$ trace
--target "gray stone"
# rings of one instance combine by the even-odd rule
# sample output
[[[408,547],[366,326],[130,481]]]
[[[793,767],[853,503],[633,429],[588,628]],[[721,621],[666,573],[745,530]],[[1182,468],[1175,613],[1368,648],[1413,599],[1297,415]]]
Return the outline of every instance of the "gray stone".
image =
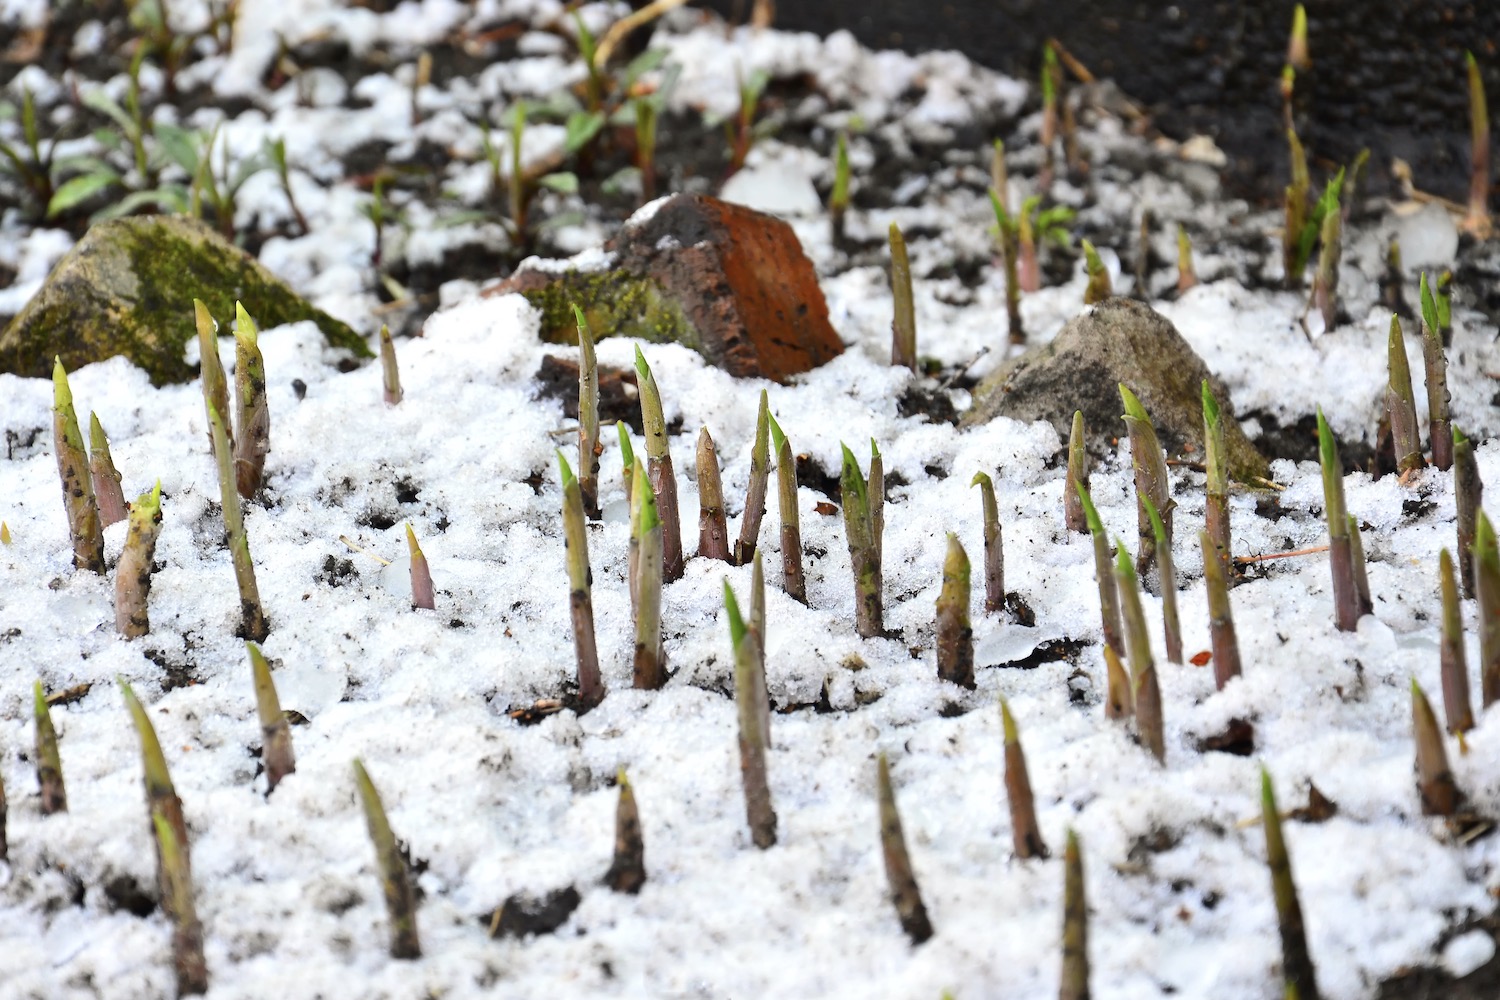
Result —
[[[1141,303],[1117,297],[1105,300],[1067,323],[1053,341],[1009,361],[974,389],[972,408],[962,417],[964,426],[978,425],[1001,415],[1024,421],[1047,420],[1067,440],[1074,410],[1082,410],[1087,425],[1089,450],[1099,456],[1115,449],[1114,441],[1126,434],[1118,385],[1123,382],[1141,399],[1168,454],[1180,455],[1190,443],[1195,461],[1204,456],[1201,380],[1208,378],[1225,418],[1226,456],[1231,477],[1240,480],[1269,476],[1268,463],[1245,436],[1232,415],[1226,390],[1168,320]]]
[[[196,378],[198,369],[184,360],[185,343],[196,336],[193,299],[201,299],[221,324],[232,318],[238,300],[261,328],[312,319],[331,345],[345,348],[361,358],[373,355],[365,341],[351,328],[311,305],[284,282],[202,222],[182,215],[122,218],[96,224],[56,266],[44,284],[0,336],[0,370],[25,376],[48,377],[56,355],[68,370],[121,354],[147,372],[155,386]]]

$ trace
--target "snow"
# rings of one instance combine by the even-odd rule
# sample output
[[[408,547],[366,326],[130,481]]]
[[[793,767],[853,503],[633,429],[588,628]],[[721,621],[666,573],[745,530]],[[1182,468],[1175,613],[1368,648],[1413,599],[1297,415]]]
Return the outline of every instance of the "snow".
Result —
[[[1500,881],[1495,837],[1463,843],[1422,814],[1413,781],[1408,680],[1438,697],[1436,553],[1454,545],[1452,477],[1429,469],[1407,485],[1350,471],[1347,506],[1364,528],[1375,611],[1352,635],[1334,632],[1327,562],[1318,555],[1264,562],[1232,594],[1245,675],[1217,693],[1210,668],[1158,662],[1167,730],[1164,768],[1103,715],[1104,676],[1091,545],[1062,527],[1062,442],[1051,426],[1002,420],[965,430],[900,414],[912,374],[888,365],[890,295],[883,267],[858,265],[822,281],[845,354],[788,385],[732,378],[679,345],[640,345],[664,394],[689,552],[697,495],[691,454],[702,426],[716,436],[731,517],[741,514],[760,389],[797,452],[835,474],[841,446],[877,441],[891,477],[884,548],[887,639],[858,638],[842,523],[809,484],[798,491],[810,606],[782,594],[776,504],[760,530],[768,587],[767,683],[777,708],[769,769],[781,840],[767,852],[750,846],[741,797],[723,580],[744,596],[750,571],[694,558],[662,601],[671,682],[657,693],[632,690],[620,457],[611,436],[601,463],[606,518],[589,532],[599,646],[609,697],[585,717],[564,711],[525,727],[507,713],[561,693],[573,672],[555,448],[572,457],[574,429],[533,380],[543,355],[577,352],[538,342],[538,318],[519,297],[478,298],[475,282],[450,281],[421,335],[397,343],[405,401],[384,406],[378,365],[345,373],[310,323],[263,331],[273,426],[266,493],[245,508],[282,704],[307,720],[293,729],[299,768],[267,799],[257,769],[258,731],[198,386],[155,387],[121,358],[69,373],[80,413],[98,412],[131,498],[161,479],[164,517],[146,637],[128,643],[114,634],[111,581],[73,570],[51,450],[49,383],[0,374],[0,509],[13,541],[0,549],[0,770],[10,794],[10,864],[0,868],[0,980],[12,996],[147,998],[170,992],[169,930],[159,912],[138,919],[111,902],[109,887],[155,878],[133,734],[113,681],[124,677],[148,705],[185,805],[213,996],[612,996],[1039,997],[1058,988],[1063,837],[1077,829],[1085,851],[1095,995],[1116,1000],[1180,996],[1264,1000],[1279,996],[1279,945],[1258,817],[1258,766],[1270,768],[1285,809],[1304,804],[1310,781],[1340,806],[1328,822],[1285,825],[1323,995],[1356,1000],[1403,967],[1437,964],[1460,976],[1494,954],[1491,937],[1457,930],[1492,912]],[[1360,230],[1345,252],[1344,297],[1355,322],[1311,337],[1298,325],[1302,296],[1264,290],[1232,249],[1185,296],[1156,304],[1227,386],[1234,408],[1293,424],[1319,402],[1341,440],[1371,443],[1384,387],[1386,314],[1374,306],[1385,236],[1412,220],[1393,215]],[[833,105],[817,125],[842,128],[853,108],[871,134],[898,145],[1020,112],[1027,87],[947,54],[869,53],[851,38],[736,31],[678,16],[657,37],[686,67],[672,99],[677,111],[733,112],[735,72],[814,73]],[[411,141],[409,86],[395,70],[355,85],[370,107],[342,108],[343,80],[311,75],[302,100],[266,94],[225,133],[243,150],[284,135],[313,235],[267,239],[261,261],[363,331],[378,329],[364,194],[337,179],[340,155],[371,136]],[[971,286],[934,275],[954,257],[990,254],[990,206],[964,179],[987,163],[945,161],[890,206],[850,212],[850,237],[880,239],[895,220],[910,237],[921,353],[979,378],[1004,361],[1004,283],[996,267]],[[245,6],[233,55],[210,66],[217,92],[256,94],[277,33],[412,48],[454,28],[469,9],[450,0],[401,4],[391,16],[310,0]],[[979,689],[967,693],[935,679],[933,617],[946,531],[958,532],[977,568],[983,543],[973,472],[993,476],[1004,529],[1007,583],[1036,613],[1034,629],[982,614],[978,574],[972,608]],[[1153,210],[1172,258],[1177,220],[1210,229],[1248,212],[1220,195],[1212,170],[1177,158],[1142,181],[1123,178],[1108,159],[1140,141],[1105,123],[1081,136],[1097,167],[1084,211],[1091,226]],[[362,757],[412,858],[420,860],[422,961],[387,959],[383,902],[349,769]],[[1323,543],[1318,467],[1279,460],[1272,473],[1285,490],[1234,493],[1235,552],[1264,555]],[[423,129],[477,150],[479,96],[534,96],[573,73],[557,47],[531,46],[534,56],[432,95]],[[910,947],[890,907],[877,836],[874,756],[888,752],[915,868],[937,936]],[[1493,407],[1494,326],[1458,305],[1449,371],[1455,421],[1479,441],[1500,431]],[[32,787],[30,684],[94,686],[84,699],[54,710],[72,811],[42,818]],[[1203,516],[1202,474],[1176,468],[1178,597],[1188,655],[1209,647],[1197,531]],[[1049,861],[1012,857],[997,700],[1004,693],[1021,727]],[[794,171],[802,189],[792,224],[814,262],[830,271],[835,252],[807,192],[832,176],[825,159],[765,140],[740,178]],[[613,844],[614,774],[626,767],[640,803],[649,881],[634,898],[600,886]],[[491,942],[480,919],[514,892],[542,894],[572,884],[583,903],[556,935]],[[1450,762],[1476,813],[1500,812],[1500,726],[1489,712]],[[1093,472],[1092,491],[1110,534],[1132,538],[1136,517],[1125,445]],[[386,252],[430,261],[498,226],[439,228],[413,203],[414,235],[388,230]],[[1033,343],[1045,343],[1081,309],[1082,273],[1022,301]],[[0,248],[23,289],[68,247],[57,230]],[[439,591],[435,613],[410,609],[404,525],[420,537]],[[1197,749],[1237,717],[1255,724],[1254,758]],[[244,217],[287,218],[278,184],[244,188]],[[558,3],[488,3],[472,16],[559,17]],[[637,343],[610,337],[597,345],[601,364],[630,367]],[[1080,647],[1075,662],[1028,659],[1060,639]],[[1425,228],[1409,237],[1434,263],[1451,258]],[[1500,482],[1500,447],[1478,448],[1482,476]],[[849,147],[857,173],[878,151],[858,134]],[[543,156],[556,135],[528,130],[527,155]],[[1478,660],[1473,606],[1464,609],[1472,675]],[[120,524],[105,533],[111,563],[124,543]],[[1120,288],[1120,250],[1100,245]],[[596,244],[571,264],[606,265]]]

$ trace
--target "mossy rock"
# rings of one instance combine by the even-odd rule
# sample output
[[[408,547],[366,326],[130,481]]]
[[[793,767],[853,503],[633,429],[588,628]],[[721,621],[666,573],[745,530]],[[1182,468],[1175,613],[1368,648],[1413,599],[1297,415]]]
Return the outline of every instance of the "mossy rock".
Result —
[[[1126,433],[1118,385],[1125,384],[1139,397],[1169,455],[1189,453],[1201,458],[1204,447],[1201,383],[1208,379],[1224,415],[1226,463],[1231,478],[1245,482],[1269,477],[1268,462],[1249,441],[1234,418],[1226,387],[1214,376],[1169,320],[1145,305],[1123,298],[1108,298],[1069,321],[1052,341],[1010,360],[973,389],[973,407],[962,417],[963,426],[975,426],[1001,415],[1024,421],[1047,420],[1068,440],[1074,410],[1084,412],[1089,450],[1099,457],[1114,451],[1115,441]]]
[[[652,277],[611,270],[607,271],[572,271],[556,274],[535,271],[519,273],[512,286],[541,311],[540,337],[544,342],[577,345],[578,337],[573,305],[580,307],[596,337],[611,336],[635,337],[651,343],[676,342],[704,354],[704,338],[678,305]]]
[[[58,263],[42,287],[0,336],[0,370],[24,376],[49,377],[55,355],[70,370],[120,354],[147,372],[153,385],[190,381],[198,371],[184,359],[185,344],[196,335],[192,300],[201,299],[219,322],[229,321],[239,300],[262,329],[312,319],[332,346],[344,348],[361,357],[373,356],[368,344],[353,329],[311,305],[280,279],[201,221],[182,216],[131,217],[99,223]]]

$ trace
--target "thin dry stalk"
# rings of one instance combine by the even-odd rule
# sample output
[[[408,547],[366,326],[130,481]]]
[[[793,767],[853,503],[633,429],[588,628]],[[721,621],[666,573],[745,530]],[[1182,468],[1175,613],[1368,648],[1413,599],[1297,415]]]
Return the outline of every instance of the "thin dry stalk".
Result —
[[[1086,431],[1084,417],[1081,410],[1075,410],[1072,420],[1068,450],[1068,462],[1064,490],[1065,523],[1068,531],[1085,533],[1089,531],[1088,523],[1079,495],[1079,488],[1088,490],[1090,482],[1090,472],[1086,447]]]
[[[409,575],[413,609],[435,610],[435,589],[428,562],[409,523],[405,526],[409,552]]]
[[[150,628],[148,605],[156,544],[162,520],[160,500],[160,484],[159,480],[152,491],[139,497],[131,508],[125,543],[116,568],[115,589],[115,622],[117,631],[128,640],[148,634]]]
[[[376,865],[380,875],[390,923],[389,944],[390,957],[398,959],[414,959],[422,957],[415,913],[416,902],[407,865],[389,822],[379,794],[361,761],[356,758],[352,765],[369,835],[375,848]]]
[[[715,444],[708,430],[705,426],[700,432],[697,446],[696,459],[700,504],[698,556],[729,562],[730,556],[726,518],[723,502],[719,467]]]
[[[1478,511],[1482,508],[1483,484],[1480,478],[1471,440],[1455,426],[1453,432],[1454,451],[1453,462],[1453,478],[1456,509],[1456,538],[1459,567],[1464,596],[1471,599],[1475,596],[1473,555]]]
[[[1479,639],[1482,707],[1487,708],[1493,703],[1500,700],[1500,551],[1492,525],[1486,514],[1482,510],[1478,513],[1472,559],[1474,568]]]
[[[1231,527],[1229,505],[1229,481],[1227,470],[1224,424],[1219,406],[1208,381],[1204,379],[1201,386],[1205,433],[1206,500],[1205,511],[1206,530],[1213,545],[1213,554],[1227,585],[1231,579],[1229,575],[1232,555]]]
[[[1123,544],[1117,544],[1115,577],[1120,596],[1126,638],[1129,651],[1132,697],[1139,736],[1146,747],[1159,762],[1164,762],[1165,751],[1161,700],[1136,573]]]
[[[598,412],[599,400],[599,379],[594,340],[590,327],[581,309],[575,304],[573,308],[576,323],[580,353],[578,409],[579,413],[578,450],[579,473],[578,482],[585,514],[588,518],[597,520],[602,516],[598,496],[599,457],[604,449],[601,441]]]
[[[1421,449],[1413,390],[1402,330],[1397,316],[1392,314],[1388,338],[1388,384],[1385,397],[1385,403],[1394,442],[1398,471],[1404,474],[1422,468],[1425,464]]]
[[[618,797],[615,827],[615,844],[613,861],[603,881],[614,891],[629,894],[638,894],[646,879],[643,840],[637,805],[632,786],[622,766],[617,773]]]
[[[158,816],[167,822],[175,836],[175,842],[181,850],[181,863],[176,870],[169,869],[158,840],[157,849],[159,898],[164,912],[170,919],[176,916],[172,878],[180,876],[190,879],[189,842],[181,801],[176,794],[159,740],[148,715],[125,680],[118,679],[126,706],[140,740],[149,827],[154,831]]]
[[[574,633],[578,712],[583,713],[596,706],[603,699],[605,692],[599,667],[591,595],[591,576],[584,508],[580,484],[560,451],[558,455],[563,491],[562,511],[570,595],[570,615]]]
[[[34,704],[36,769],[40,793],[40,810],[43,816],[66,811],[68,807],[57,736],[50,714],[50,710],[40,680],[34,683]]]
[[[1319,1000],[1320,996],[1313,963],[1307,946],[1301,909],[1281,826],[1281,815],[1277,807],[1274,790],[1269,772],[1262,766],[1261,805],[1267,855],[1282,947],[1284,994],[1288,1000]]]
[[[1470,114],[1471,138],[1470,188],[1467,213],[1462,227],[1481,241],[1487,239],[1494,231],[1488,205],[1488,196],[1490,185],[1490,124],[1483,80],[1476,60],[1472,52],[1466,52],[1466,61]]]
[[[648,479],[654,498],[653,508],[661,526],[661,557],[663,564],[661,576],[663,583],[671,583],[682,577],[684,565],[676,482],[667,436],[660,393],[650,368],[638,347],[635,358],[640,394],[642,418],[646,441]]]
[[[1078,493],[1090,531],[1094,556],[1096,578],[1100,599],[1102,629],[1106,645],[1118,656],[1125,654],[1124,634],[1122,630],[1119,599],[1113,571],[1113,556],[1107,535],[1087,489],[1080,486]]]
[[[1343,493],[1343,470],[1332,434],[1319,406],[1317,413],[1320,447],[1320,457],[1325,503],[1325,511],[1329,533],[1329,546],[1336,628],[1341,631],[1355,631],[1361,613],[1355,578],[1354,557]]]
[[[1447,384],[1447,366],[1436,305],[1424,273],[1420,277],[1420,297],[1423,319],[1422,338],[1424,369],[1429,415],[1429,434],[1433,465],[1441,471],[1448,471],[1453,465],[1454,435],[1449,408],[1451,396]]]
[[[734,564],[739,565],[748,564],[756,552],[761,523],[765,512],[769,473],[769,418],[767,391],[761,390],[756,428],[756,435],[751,456],[751,467],[745,506],[741,520],[739,536],[734,547]]]
[[[662,646],[660,612],[663,577],[663,527],[645,469],[637,465],[637,479],[635,485],[638,507],[635,630],[633,681],[635,688],[658,689],[665,685],[666,677]]]
[[[290,725],[281,707],[269,664],[260,649],[253,643],[246,643],[250,660],[259,721],[262,734],[262,760],[267,778],[267,796],[271,793],[283,778],[296,770]]]
[[[1119,389],[1125,409],[1123,417],[1128,427],[1137,499],[1139,545],[1136,566],[1138,574],[1149,579],[1151,569],[1156,565],[1156,536],[1143,501],[1148,498],[1155,504],[1162,519],[1168,545],[1172,537],[1172,513],[1176,505],[1170,498],[1170,486],[1164,452],[1147,412],[1133,392],[1121,383]]]
[[[1411,682],[1412,712],[1416,759],[1417,785],[1424,815],[1451,816],[1457,812],[1463,799],[1449,765],[1442,734],[1428,699],[1414,677]]]
[[[776,843],[777,818],[772,804],[765,757],[767,748],[762,719],[765,703],[758,693],[764,690],[764,662],[758,638],[742,617],[727,579],[724,584],[724,598],[734,655],[735,698],[737,711],[739,752],[747,820],[754,846],[765,850]]]
[[[1167,660],[1180,665],[1184,662],[1182,648],[1181,629],[1176,596],[1176,584],[1175,569],[1170,542],[1158,511],[1149,498],[1142,498],[1152,524],[1157,550],[1162,602],[1164,634]]]
[[[1064,913],[1062,939],[1062,964],[1059,1000],[1090,1000],[1090,977],[1087,938],[1087,905],[1085,895],[1083,862],[1080,845],[1075,832],[1070,828],[1067,833],[1064,858],[1065,883],[1064,890]]]
[[[969,559],[956,534],[950,532],[947,537],[947,551],[943,567],[942,584],[936,603],[936,644],[937,670],[939,678],[971,690],[975,687],[974,670],[973,637],[969,614],[971,587]]]
[[[380,358],[382,370],[383,398],[386,405],[398,405],[404,399],[404,392],[401,385],[398,363],[392,338],[387,325],[382,324],[379,337],[380,345]]]
[[[1442,609],[1440,652],[1440,675],[1448,732],[1458,734],[1473,728],[1474,722],[1471,705],[1461,609],[1453,559],[1447,548],[1440,551],[1440,585]]]
[[[262,642],[270,632],[261,605],[238,494],[236,490],[227,430],[221,414],[209,403],[208,416],[218,470],[222,511],[240,596],[241,618],[240,637],[251,641]]]
[[[1216,688],[1221,691],[1231,679],[1241,675],[1241,664],[1236,632],[1232,616],[1226,576],[1216,556],[1216,546],[1206,530],[1199,534],[1204,557],[1211,649]]]
[[[880,562],[871,499],[868,486],[851,451],[842,445],[843,460],[841,475],[841,496],[846,537],[854,579],[856,630],[861,637],[876,637],[883,634],[883,607]]]
[[[933,929],[923,903],[911,863],[891,783],[889,764],[885,753],[878,756],[877,777],[881,845],[890,888],[901,925],[913,944],[920,945],[932,937]]]
[[[971,482],[971,487],[977,485],[981,490],[984,541],[985,599],[985,612],[998,613],[1005,609],[1005,593],[1003,539],[992,480],[985,472],[977,472]]]
[[[1006,700],[1002,695],[1000,703],[1004,741],[1005,783],[1012,827],[1014,853],[1021,858],[1047,858],[1049,853],[1037,824],[1034,800],[1024,753],[1019,737],[1018,728]]]
[[[60,360],[55,360],[53,375],[54,387],[54,404],[53,415],[54,445],[74,554],[73,562],[76,568],[103,574],[105,570],[102,523],[91,482],[89,463],[66,375]]]
[[[807,605],[806,585],[803,570],[799,512],[797,504],[798,494],[795,460],[789,442],[774,419],[768,416],[769,426],[776,457],[780,524],[780,536],[783,566],[783,586],[786,593],[795,600]]]
[[[107,527],[128,517],[128,509],[121,486],[122,476],[117,470],[111,456],[107,437],[96,413],[90,412],[89,466],[91,475],[91,481],[102,527]]]
[[[916,333],[911,272],[905,240],[897,223],[891,222],[889,229],[889,246],[891,262],[891,284],[894,303],[894,315],[892,327],[891,365],[905,367],[915,372],[917,367]]]
[[[258,329],[241,304],[236,302],[236,365],[235,370],[236,422],[233,442],[236,483],[239,494],[247,500],[253,498],[263,482],[265,460],[269,450],[270,419],[266,391],[266,377],[263,357],[258,345]]]

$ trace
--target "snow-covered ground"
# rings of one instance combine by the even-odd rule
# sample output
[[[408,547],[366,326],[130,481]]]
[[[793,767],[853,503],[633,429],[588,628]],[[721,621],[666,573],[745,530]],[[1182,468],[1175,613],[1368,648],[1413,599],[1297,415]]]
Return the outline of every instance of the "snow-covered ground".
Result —
[[[114,633],[111,580],[73,570],[50,441],[51,383],[0,374],[0,512],[13,540],[0,549],[0,772],[9,793],[10,865],[0,865],[0,997],[156,997],[170,994],[169,928],[158,911],[143,920],[115,904],[130,882],[150,893],[155,865],[141,792],[137,741],[114,681],[124,677],[149,706],[187,815],[213,997],[597,996],[1015,998],[1055,994],[1060,957],[1062,862],[1012,857],[997,699],[1005,694],[1022,730],[1042,834],[1057,856],[1070,826],[1085,849],[1095,997],[1279,998],[1279,945],[1258,814],[1258,766],[1270,768],[1286,809],[1304,803],[1310,781],[1340,807],[1329,821],[1286,828],[1324,995],[1355,1000],[1404,967],[1442,963],[1460,975],[1494,954],[1489,937],[1453,931],[1493,909],[1500,878],[1495,837],[1463,843],[1421,812],[1412,772],[1409,679],[1438,696],[1437,552],[1455,546],[1452,477],[1429,469],[1410,484],[1349,474],[1348,507],[1363,525],[1375,611],[1352,635],[1334,631],[1327,561],[1319,555],[1271,562],[1232,592],[1245,675],[1216,693],[1211,668],[1158,663],[1168,736],[1164,767],[1103,715],[1104,676],[1090,543],[1063,528],[1061,442],[1051,427],[1001,420],[965,431],[897,413],[910,373],[888,366],[890,295],[879,267],[838,268],[822,217],[791,218],[823,281],[846,354],[788,386],[734,379],[675,345],[645,349],[664,394],[690,551],[697,498],[690,458],[700,427],[715,434],[732,515],[743,501],[760,389],[797,451],[834,473],[841,444],[877,440],[896,485],[885,509],[886,639],[857,638],[841,518],[816,512],[821,493],[799,492],[810,608],[781,595],[776,504],[760,532],[768,575],[767,671],[776,714],[768,765],[781,839],[766,852],[750,845],[741,796],[723,579],[745,595],[749,570],[696,558],[664,594],[668,687],[632,691],[623,496],[613,441],[603,457],[604,522],[589,530],[606,701],[583,718],[566,711],[526,727],[506,713],[558,694],[574,670],[554,448],[576,440],[558,402],[539,400],[533,375],[546,352],[526,304],[453,286],[420,337],[398,344],[405,401],[384,406],[376,365],[345,374],[307,323],[263,332],[273,425],[267,492],[246,510],[282,705],[307,720],[293,729],[299,769],[265,798],[254,702],[198,386],[156,388],[120,358],[70,373],[77,405],[100,415],[130,498],[162,481],[164,519],[146,637],[127,642]],[[1384,235],[1409,220],[1393,215],[1359,228],[1344,256],[1343,290],[1354,323],[1307,338],[1298,295],[1251,289],[1232,251],[1198,260],[1207,283],[1160,307],[1229,388],[1233,406],[1293,423],[1320,402],[1341,439],[1373,440],[1384,383],[1386,314],[1374,306]],[[685,66],[675,99],[713,110],[733,92],[734,67],[817,73],[830,125],[852,112],[894,141],[943,133],[975,115],[1015,116],[1027,89],[949,55],[868,54],[844,36],[735,35],[679,19],[657,39]],[[946,164],[902,203],[852,214],[851,234],[881,233],[892,218],[937,234],[913,240],[921,353],[983,375],[1004,356],[1004,278],[920,280],[958,252],[989,253],[988,203],[956,182],[981,169],[979,160]],[[979,566],[981,511],[969,479],[981,469],[994,477],[1005,535],[1007,584],[1036,611],[1032,629],[984,613],[975,577],[976,692],[936,680],[932,624],[946,531],[956,531]],[[267,242],[261,258],[363,330],[376,329],[369,227],[349,186],[306,185],[312,236]],[[1084,136],[1097,177],[1081,203],[1080,225],[1154,211],[1171,260],[1175,222],[1273,227],[1218,195],[1211,171],[1191,163],[1132,187],[1104,168],[1114,151],[1143,145],[1106,120]],[[250,4],[234,58],[193,69],[227,94],[260,80],[259,46],[278,29],[415,45],[460,23],[468,8],[432,0],[383,15],[307,1],[299,21]],[[364,760],[420,873],[422,960],[387,958],[384,906],[349,764]],[[1236,554],[1271,553],[1324,541],[1317,466],[1277,461],[1278,495],[1239,491],[1232,499]],[[398,132],[406,85],[367,79],[370,111],[294,106],[246,111],[229,134],[285,134],[309,177],[338,168],[337,117]],[[888,753],[917,876],[937,935],[911,947],[890,904],[877,836],[875,757]],[[1479,441],[1500,430],[1492,405],[1495,328],[1459,306],[1450,368],[1455,422]],[[555,87],[576,73],[540,34],[533,55],[437,93],[423,126],[461,144],[478,131],[441,110],[472,86],[510,97]],[[1180,599],[1188,655],[1209,647],[1199,552],[1202,474],[1174,469]],[[55,710],[71,812],[42,818],[32,776],[31,682],[53,691],[92,683],[88,696]],[[642,811],[648,880],[639,897],[607,890],[618,767],[628,771]],[[541,895],[570,884],[583,902],[557,933],[490,941],[481,918],[517,891]],[[1451,761],[1476,813],[1500,816],[1500,724],[1490,712]],[[1125,444],[1092,481],[1110,533],[1133,538],[1133,494]],[[1043,342],[1081,308],[1082,276],[1025,298],[1027,327]],[[21,297],[68,242],[7,219]],[[827,181],[826,158],[769,140],[751,154],[753,171]],[[438,588],[437,612],[410,610],[404,524],[420,536]],[[1235,717],[1254,722],[1253,758],[1197,749]],[[1452,223],[1440,214],[1402,241],[1448,263]],[[268,173],[246,186],[242,213],[286,211]],[[1012,667],[1055,639],[1082,644],[1075,659]],[[636,344],[604,339],[600,363],[628,366]],[[1478,448],[1483,478],[1500,483],[1500,448]],[[559,5],[500,3],[539,20]],[[111,563],[123,545],[123,523],[105,533]],[[608,234],[587,223],[573,237],[581,247]],[[601,28],[619,10],[593,4],[586,13]]]

